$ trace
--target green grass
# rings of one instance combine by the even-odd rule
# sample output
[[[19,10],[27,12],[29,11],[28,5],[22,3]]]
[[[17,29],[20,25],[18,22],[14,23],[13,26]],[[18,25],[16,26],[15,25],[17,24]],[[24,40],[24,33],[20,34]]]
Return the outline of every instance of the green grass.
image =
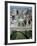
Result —
[[[10,40],[22,39],[28,39],[32,38],[32,31],[31,30],[29,31],[12,31],[10,35]]]

